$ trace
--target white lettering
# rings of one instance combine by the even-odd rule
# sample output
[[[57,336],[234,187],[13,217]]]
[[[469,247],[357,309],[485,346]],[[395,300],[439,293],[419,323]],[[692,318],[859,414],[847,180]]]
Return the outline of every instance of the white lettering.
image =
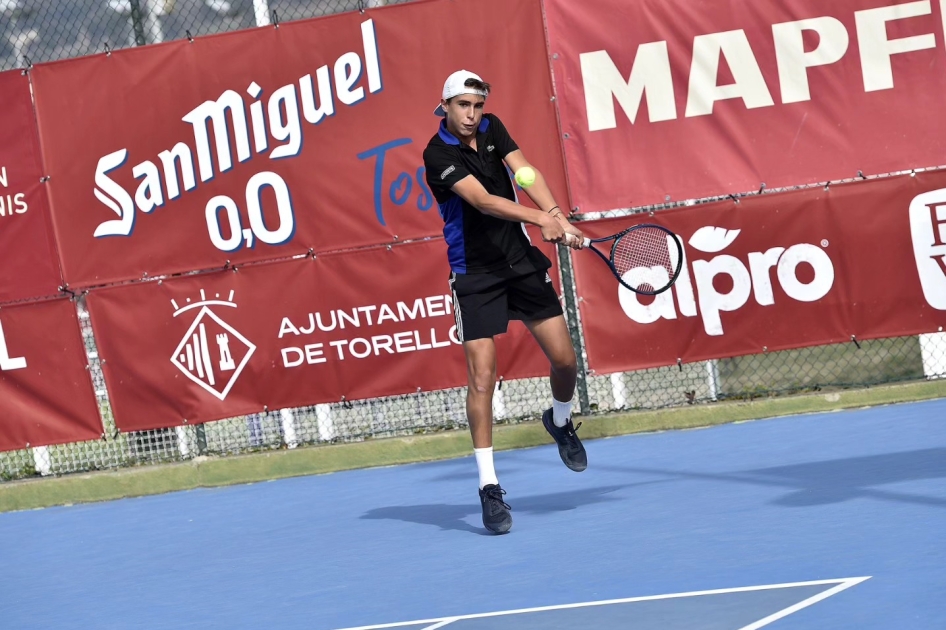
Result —
[[[380,91],[383,87],[378,50],[373,20],[365,20],[361,25],[362,37],[368,81],[369,92],[374,93]]]
[[[360,79],[362,69],[360,56],[353,52],[347,52],[337,59],[334,68],[334,75],[338,100],[347,105],[352,105],[363,99],[365,95],[363,88],[351,89]]]
[[[193,159],[189,146],[182,142],[178,142],[172,149],[160,152],[158,156],[163,165],[165,182],[168,200],[173,200],[181,195],[176,164],[180,164],[180,171],[185,191],[190,191],[196,187],[196,178],[193,165]]]
[[[865,91],[868,92],[894,88],[894,82],[890,57],[894,54],[910,52],[935,47],[935,38],[933,34],[918,35],[894,40],[887,40],[887,22],[931,14],[931,5],[929,0],[917,1],[855,12],[855,18]]]
[[[401,321],[408,319],[415,319],[419,317],[423,318],[427,317],[424,307],[424,303],[422,299],[419,298],[414,301],[413,306],[409,311],[405,302],[398,302],[398,311]]]
[[[164,203],[162,192],[160,173],[157,166],[148,160],[137,165],[133,169],[133,176],[137,179],[142,179],[136,192],[135,201],[138,208],[145,213],[149,213]]]
[[[444,305],[447,301],[444,296],[428,296],[425,301],[427,309],[427,317],[433,317],[442,316],[447,314]]]
[[[286,334],[290,334],[299,335],[300,331],[294,326],[288,317],[284,317],[281,322],[280,329],[278,335],[279,340]]]
[[[755,301],[759,304],[765,306],[774,304],[774,297],[769,270],[778,264],[779,258],[786,249],[782,247],[768,249],[764,254],[756,252],[748,254],[749,265]]]
[[[107,175],[125,163],[128,155],[127,149],[121,149],[100,158],[96,166],[94,195],[101,202],[118,215],[119,219],[106,221],[100,224],[94,232],[93,237],[120,236],[129,236],[133,230],[135,218],[133,201],[130,195],[116,182]]]
[[[693,53],[689,81],[688,97],[685,116],[690,117],[712,114],[715,101],[737,98],[741,98],[748,109],[770,106],[774,103],[744,31],[740,30],[697,36],[694,40]],[[717,85],[720,56],[724,57],[732,73],[735,83],[722,86]]]
[[[719,255],[708,261],[694,261],[693,266],[700,309],[706,333],[712,336],[723,335],[723,328],[719,313],[734,311],[745,304],[751,292],[751,281],[748,269],[736,258],[729,255]],[[734,284],[728,293],[719,293],[714,286],[714,279],[719,275],[728,275]]]
[[[278,88],[271,96],[268,105],[268,110],[271,135],[278,141],[287,143],[274,149],[270,155],[271,159],[291,157],[298,155],[302,147],[302,130],[294,83]]]
[[[670,120],[677,117],[669,56],[666,41],[658,41],[639,45],[627,82],[607,52],[603,50],[579,54],[589,131],[616,128],[614,101],[618,102],[630,122],[634,123],[642,101],[646,94],[647,108],[650,122]]]
[[[308,364],[318,364],[327,362],[327,360],[324,356],[322,348],[323,348],[323,343],[316,343],[314,344],[309,344],[305,346],[305,350],[306,360]]]
[[[409,352],[418,349],[414,346],[409,344],[413,343],[414,331],[402,332],[394,334],[394,340],[398,353]]]
[[[311,75],[306,75],[299,80],[300,93],[303,109],[303,114],[307,122],[314,124],[320,123],[323,118],[334,115],[334,102],[330,76],[328,66],[322,66],[316,70],[316,81],[318,85],[319,105],[315,104],[315,93]]]
[[[835,274],[832,262],[823,250],[811,244],[798,244],[788,248],[778,261],[777,274],[780,284],[790,298],[803,302],[814,302],[825,296],[833,285]],[[803,262],[810,264],[814,271],[814,277],[810,283],[804,284],[799,281],[796,274],[797,266]]]
[[[779,78],[782,103],[791,103],[811,100],[807,68],[835,63],[840,60],[848,49],[849,37],[845,26],[835,18],[827,16],[772,25]],[[807,30],[814,31],[818,34],[819,42],[815,49],[806,52],[802,34]]]
[[[393,340],[391,336],[387,335],[381,335],[377,336],[373,336],[371,339],[374,355],[379,356],[382,349],[390,354],[394,354],[392,347]]]
[[[350,354],[354,357],[360,359],[365,358],[372,353],[372,349],[371,344],[365,338],[354,338],[349,341],[348,346]],[[365,347],[363,350],[356,349],[356,345]]]
[[[284,367],[289,368],[296,367],[302,364],[304,355],[302,351],[299,348],[291,347],[281,349]],[[290,358],[291,354],[295,354],[297,356],[291,359]]]
[[[27,367],[27,363],[25,357],[10,357],[8,348],[1,322],[0,324],[0,371],[10,371],[19,369],[23,369]]]
[[[191,124],[194,132],[201,181],[206,182],[214,176],[214,172],[209,141],[208,122],[212,124],[219,172],[224,173],[233,167],[232,154],[227,122],[227,111],[234,131],[238,161],[243,162],[251,157],[245,109],[242,97],[234,90],[226,90],[216,101],[208,100],[184,116],[182,120]]]

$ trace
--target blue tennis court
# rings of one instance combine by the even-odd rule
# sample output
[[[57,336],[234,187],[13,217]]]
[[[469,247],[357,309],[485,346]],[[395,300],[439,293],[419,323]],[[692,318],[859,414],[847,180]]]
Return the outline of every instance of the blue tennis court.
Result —
[[[587,442],[590,469],[578,475],[565,469],[552,446],[496,454],[497,469],[516,520],[510,535],[486,536],[481,526],[473,458],[358,471],[69,507],[0,514],[0,628],[402,628],[434,630],[622,628],[671,630],[705,629],[946,628],[946,400],[758,421],[699,430],[638,435]]]

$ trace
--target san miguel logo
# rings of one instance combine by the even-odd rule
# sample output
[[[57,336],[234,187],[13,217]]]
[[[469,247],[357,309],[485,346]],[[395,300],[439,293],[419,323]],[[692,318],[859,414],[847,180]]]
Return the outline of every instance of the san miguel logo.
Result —
[[[226,300],[222,300],[218,292],[213,299],[208,299],[204,290],[200,290],[200,301],[194,302],[188,297],[183,305],[179,305],[175,299],[171,301],[175,309],[173,317],[196,312],[196,316],[171,357],[171,363],[192,380],[221,401],[225,399],[256,349],[255,345],[213,311],[212,307],[237,308],[233,298],[235,293],[231,290]]]
[[[333,117],[339,108],[355,106],[384,88],[373,20],[361,22],[361,52],[352,50],[289,83],[267,91],[249,77],[244,96],[236,85],[225,90],[214,100],[206,100],[180,118],[191,127],[190,144],[182,141],[131,167],[131,174],[139,182],[135,191],[127,190],[114,178],[143,156],[132,161],[127,147],[100,157],[96,166],[93,193],[97,200],[119,217],[103,221],[92,234],[95,238],[132,236],[138,215],[149,215],[225,173],[258,155],[267,155],[270,161],[297,157],[302,152],[304,130]],[[238,201],[227,195],[216,195],[206,202],[204,213],[210,241],[215,248],[228,253],[260,243],[276,246],[289,242],[296,233],[295,214],[288,183],[276,172],[260,169],[246,184],[246,204],[242,213]],[[267,189],[275,196],[275,212],[269,222],[264,218],[262,199]]]
[[[909,218],[915,259],[924,298],[931,307],[938,310],[946,310],[946,237],[946,188],[921,194],[913,199],[909,208]]]

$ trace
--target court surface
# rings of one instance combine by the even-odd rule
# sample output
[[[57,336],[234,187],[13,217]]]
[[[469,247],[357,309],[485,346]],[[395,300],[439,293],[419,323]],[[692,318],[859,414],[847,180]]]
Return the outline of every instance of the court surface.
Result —
[[[702,429],[588,441],[589,469],[580,475],[565,469],[552,446],[496,454],[497,468],[515,519],[512,533],[498,537],[483,534],[473,458],[282,480],[264,483],[0,515],[0,628],[408,628],[412,630],[657,629],[784,630],[946,628],[946,399],[919,403],[766,420]]]

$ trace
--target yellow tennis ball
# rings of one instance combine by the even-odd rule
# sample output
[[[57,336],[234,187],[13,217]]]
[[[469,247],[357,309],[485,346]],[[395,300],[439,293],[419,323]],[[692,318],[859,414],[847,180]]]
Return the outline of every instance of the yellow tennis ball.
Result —
[[[515,174],[515,179],[518,185],[523,188],[527,188],[535,182],[536,176],[535,170],[527,166],[517,170]]]

